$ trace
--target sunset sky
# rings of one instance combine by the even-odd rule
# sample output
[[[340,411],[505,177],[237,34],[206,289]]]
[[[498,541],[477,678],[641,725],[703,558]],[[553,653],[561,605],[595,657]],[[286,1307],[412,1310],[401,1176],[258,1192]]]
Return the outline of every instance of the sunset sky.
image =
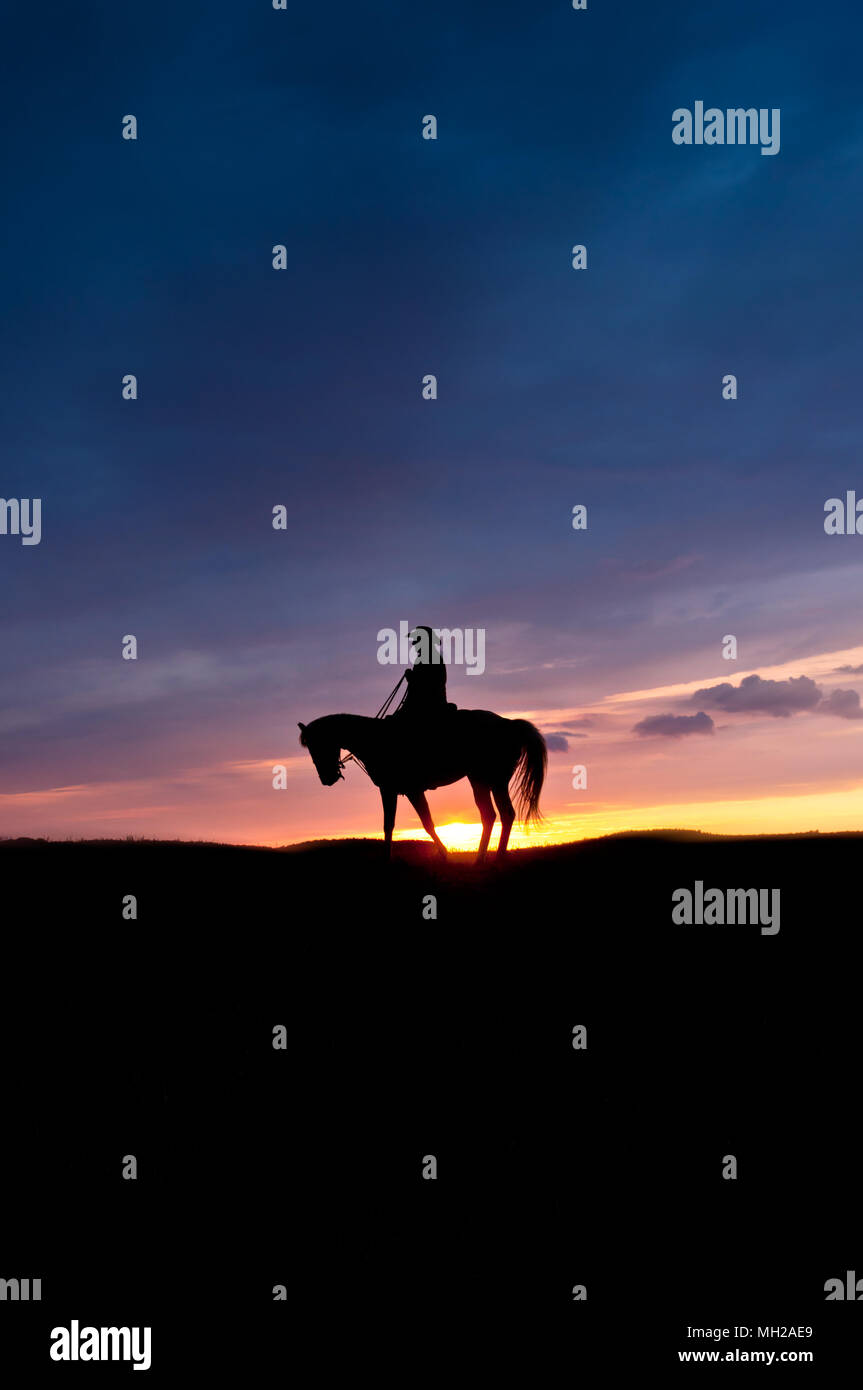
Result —
[[[400,673],[376,662],[378,630],[404,622],[486,630],[486,673],[449,672],[450,700],[534,720],[552,743],[539,842],[660,825],[732,832],[863,829],[863,536],[825,536],[824,501],[863,488],[859,297],[863,156],[858,51],[830,26],[830,7],[731,0],[720,9],[661,2],[575,12],[561,0],[417,9],[399,3],[339,8],[212,2],[16,13],[5,89],[13,127],[4,152],[2,383],[0,496],[42,498],[42,543],[0,534],[0,835],[185,837],[277,845],[323,836],[381,834],[379,795],[355,765],[334,789],[320,786],[296,724],[338,710],[374,714]],[[674,108],[705,104],[781,108],[782,149],[679,147],[670,140]],[[429,796],[449,844],[474,844],[480,827],[465,781]],[[397,831],[423,837],[411,808],[401,803]],[[588,270],[571,270],[572,244],[588,245]],[[138,375],[139,400],[121,400],[123,374]],[[738,375],[739,400],[721,400],[724,374]],[[420,398],[425,373],[438,375],[439,400]],[[120,139],[125,114],[138,116],[138,141]],[[420,139],[425,114],[438,116],[438,141]],[[139,660],[121,660],[124,635],[137,635]],[[585,533],[569,524],[575,503],[589,507]],[[288,270],[272,270],[272,246],[287,245]],[[587,765],[588,789],[572,790],[573,765]],[[725,634],[738,637],[738,660],[722,659]],[[272,789],[274,765],[287,766],[287,789]],[[275,505],[287,507],[287,530],[271,528]]]

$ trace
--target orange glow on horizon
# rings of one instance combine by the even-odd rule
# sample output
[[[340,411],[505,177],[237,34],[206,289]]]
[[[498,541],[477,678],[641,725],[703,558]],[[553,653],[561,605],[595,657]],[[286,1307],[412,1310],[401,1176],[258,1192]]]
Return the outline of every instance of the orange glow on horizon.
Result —
[[[746,717],[717,712],[712,736],[682,740],[633,737],[645,712],[664,713],[717,675],[691,681],[614,693],[584,706],[538,710],[506,710],[507,717],[529,717],[545,731],[564,730],[551,749],[541,805],[546,818],[527,832],[516,824],[510,841],[514,848],[561,844],[626,831],[691,830],[738,835],[863,831],[863,778],[858,782],[863,720],[856,712],[832,719],[828,709],[778,719],[755,711]],[[0,793],[0,836],[59,839],[140,838],[212,842],[278,847],[318,840],[383,839],[379,792],[354,764],[336,789],[321,787],[310,758],[290,740],[266,755],[258,740],[238,741],[244,757],[200,756],[186,765],[172,763],[129,778],[109,774],[83,782],[79,768],[58,785],[50,763]],[[482,830],[466,782],[433,790],[429,802],[444,844],[453,851],[476,852]],[[828,686],[839,684],[863,665],[863,646],[798,658],[781,666],[759,667],[762,679],[797,678],[803,668]],[[403,798],[399,805],[395,840],[428,841],[411,807]],[[590,792],[572,788],[572,764],[583,759],[591,768]],[[496,821],[490,847],[498,844],[500,822]],[[735,685],[747,673],[734,671]]]
[[[817,830],[822,832],[863,831],[863,786],[842,792],[829,792],[733,801],[671,804],[643,807],[604,808],[601,812],[550,816],[528,831],[515,824],[509,844],[516,849],[567,843],[626,831],[683,829],[730,835],[758,835],[798,833]],[[477,849],[481,831],[480,822],[455,822],[437,825],[438,834],[448,849],[470,851]],[[395,830],[394,840],[426,840],[425,831],[418,825]],[[356,832],[364,838],[382,839],[381,831]],[[490,844],[494,849],[499,837],[500,823],[496,821]]]

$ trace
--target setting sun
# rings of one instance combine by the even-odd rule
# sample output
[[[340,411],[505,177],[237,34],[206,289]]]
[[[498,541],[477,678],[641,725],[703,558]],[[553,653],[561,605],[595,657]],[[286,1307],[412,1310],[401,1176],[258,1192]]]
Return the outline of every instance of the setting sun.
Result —
[[[436,827],[438,835],[448,850],[473,852],[478,849],[481,832],[480,821],[468,823],[455,821]],[[510,846],[524,848],[546,843],[557,843],[573,837],[553,828],[550,823],[546,826],[525,831],[518,825],[514,826],[510,839]],[[394,840],[414,840],[426,838],[421,828],[408,828],[394,831]],[[491,849],[497,848],[501,823],[497,820],[489,844]]]
[[[453,822],[437,827],[438,834],[448,850],[474,851],[478,848],[482,825],[478,821],[474,823]],[[423,837],[423,832],[415,829],[403,829],[394,833],[394,840],[414,840]],[[499,833],[499,822],[492,839],[492,844],[496,843]]]

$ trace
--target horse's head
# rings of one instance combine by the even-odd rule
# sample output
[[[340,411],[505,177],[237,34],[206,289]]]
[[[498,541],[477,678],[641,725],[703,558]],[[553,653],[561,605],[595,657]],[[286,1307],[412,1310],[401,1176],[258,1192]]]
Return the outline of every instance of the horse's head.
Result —
[[[341,769],[340,745],[332,733],[323,728],[325,721],[319,719],[308,725],[299,722],[301,746],[308,748],[322,785],[331,786],[343,777]]]

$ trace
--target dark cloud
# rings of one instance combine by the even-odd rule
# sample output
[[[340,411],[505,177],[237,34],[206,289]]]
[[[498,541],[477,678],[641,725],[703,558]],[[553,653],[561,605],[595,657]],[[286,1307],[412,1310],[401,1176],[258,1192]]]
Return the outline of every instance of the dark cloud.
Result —
[[[698,690],[691,698],[692,702],[723,710],[728,713],[751,712],[765,713],[774,717],[787,718],[797,712],[814,709],[821,701],[822,692],[813,680],[805,676],[793,677],[786,680],[765,680],[755,674],[744,678],[737,688],[727,682]]]
[[[836,689],[829,696],[825,696],[819,707],[819,712],[845,719],[854,720],[863,718],[863,709],[861,709],[860,697],[857,691]]]
[[[863,674],[863,665],[854,666],[850,665],[844,665],[837,668],[835,668],[834,674],[851,674],[856,675]]]
[[[569,746],[566,735],[552,732],[544,735],[547,748],[549,752],[560,751],[567,751]]]
[[[697,714],[690,716],[663,714],[647,717],[633,727],[632,732],[644,737],[653,736],[676,738],[692,734],[713,734],[715,725],[711,717],[701,710]]]

